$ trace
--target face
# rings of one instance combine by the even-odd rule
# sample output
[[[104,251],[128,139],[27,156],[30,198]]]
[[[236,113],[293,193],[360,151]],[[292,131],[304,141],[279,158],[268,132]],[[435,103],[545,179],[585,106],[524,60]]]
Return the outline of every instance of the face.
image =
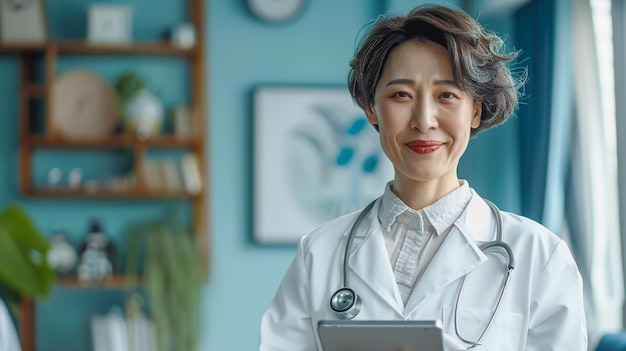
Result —
[[[458,187],[457,168],[460,159],[467,147],[470,137],[471,128],[476,128],[480,124],[481,102],[468,95],[455,83],[451,63],[446,49],[439,44],[411,40],[400,45],[391,52],[376,88],[373,108],[366,113],[370,123],[378,125],[382,147],[395,169],[394,191],[398,193],[426,185],[442,193],[432,195],[441,196]]]

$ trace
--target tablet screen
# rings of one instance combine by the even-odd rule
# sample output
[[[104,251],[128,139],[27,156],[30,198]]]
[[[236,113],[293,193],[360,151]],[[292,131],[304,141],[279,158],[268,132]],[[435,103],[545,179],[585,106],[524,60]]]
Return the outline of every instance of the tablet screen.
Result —
[[[343,320],[323,320],[318,322],[318,331],[323,350],[324,351],[443,351],[441,321],[375,321],[371,320],[365,321]]]

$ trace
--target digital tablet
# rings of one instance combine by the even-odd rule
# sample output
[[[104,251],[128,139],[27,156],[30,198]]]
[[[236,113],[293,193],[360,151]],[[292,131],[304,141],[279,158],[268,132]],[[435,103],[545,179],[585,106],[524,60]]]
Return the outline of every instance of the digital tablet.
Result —
[[[364,351],[443,351],[442,327],[440,321],[378,321],[366,320],[362,321],[346,320],[323,320],[318,322],[318,331],[323,351],[349,351],[353,350]]]

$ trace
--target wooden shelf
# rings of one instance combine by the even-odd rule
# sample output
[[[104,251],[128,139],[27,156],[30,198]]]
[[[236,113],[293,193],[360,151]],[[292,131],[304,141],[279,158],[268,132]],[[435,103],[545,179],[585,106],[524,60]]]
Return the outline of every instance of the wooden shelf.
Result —
[[[112,136],[107,138],[101,139],[69,140],[58,137],[51,137],[36,135],[29,135],[25,142],[33,147],[50,148],[75,148],[79,147],[86,148],[116,148],[133,147],[138,145],[142,145],[149,148],[195,148],[201,145],[201,141],[196,138],[181,138],[170,135],[164,135],[154,139],[143,141],[137,140],[133,138],[125,136]]]
[[[174,46],[166,41],[144,42],[132,42],[128,44],[120,45],[115,45],[93,44],[86,41],[78,40],[71,41],[55,41],[39,44],[18,43],[12,44],[0,44],[0,53],[12,53],[16,54],[23,53],[41,53],[47,50],[54,50],[58,53],[66,54],[85,55],[135,55],[139,56],[144,55],[177,56],[190,56],[196,54],[198,49],[194,47],[187,49]]]
[[[205,31],[204,0],[188,0],[188,21],[193,25],[196,32],[196,45],[187,49],[175,47],[167,40],[137,41],[124,45],[96,45],[84,40],[53,40],[43,43],[0,43],[0,55],[14,55],[19,60],[18,83],[19,168],[18,185],[22,194],[28,197],[62,201],[69,199],[91,200],[148,201],[184,201],[190,205],[190,226],[195,233],[200,266],[203,278],[208,278],[210,242],[207,223],[209,211],[207,200],[209,194],[208,169],[205,146],[206,121],[206,87],[204,35]],[[115,57],[116,61],[124,62],[127,56],[151,59],[162,57],[185,61],[190,71],[184,75],[189,85],[188,105],[192,109],[194,134],[186,139],[168,133],[151,140],[139,141],[129,135],[116,134],[106,138],[83,140],[71,140],[60,138],[49,113],[53,107],[53,83],[56,78],[60,61],[64,60],[76,67],[75,59],[90,60],[94,57]],[[99,155],[101,151],[123,151],[128,148],[132,150],[132,169],[137,179],[132,188],[118,188],[105,187],[103,182],[100,187],[54,188],[41,183],[34,184],[34,153],[52,149],[57,153],[85,150]],[[146,172],[152,172],[153,161],[161,161],[152,152],[154,148],[158,152],[172,150],[175,158],[184,153],[190,153],[193,157],[201,185],[198,193],[189,193],[185,190],[173,191],[154,186],[154,182],[146,180]],[[36,305],[33,300],[23,298],[21,306],[20,336],[23,351],[36,351]],[[122,289],[133,285],[125,275],[113,275],[96,284],[86,286],[75,277],[57,277],[55,288],[84,289]],[[137,286],[143,286],[144,280],[139,276]],[[125,163],[129,155],[121,152]]]
[[[43,85],[34,84],[30,85],[29,85],[24,88],[26,90],[23,92],[29,96],[43,96],[45,93],[45,88]]]
[[[46,47],[45,43],[38,44],[24,43],[2,43],[0,46],[0,53],[18,54],[25,52],[40,52],[44,51]]]
[[[111,45],[93,44],[83,41],[62,41],[55,43],[48,44],[51,46],[56,46],[59,52],[58,53],[88,55],[154,55],[187,56],[192,54],[196,51],[193,49],[185,49],[173,46],[168,42],[133,42],[126,45]]]
[[[107,289],[116,288],[134,287],[143,285],[143,277],[138,277],[134,279],[128,277],[124,275],[113,275],[105,278],[100,282],[93,282],[86,284],[82,282],[75,276],[57,276],[55,285],[58,287],[69,288],[94,289],[103,288]]]
[[[191,194],[185,191],[155,190],[130,189],[124,190],[98,189],[87,189],[83,188],[77,189],[61,189],[37,187],[29,189],[25,189],[25,194],[32,197],[43,198],[70,199],[83,198],[106,199],[126,199],[130,200],[135,199],[188,199],[196,197],[200,195]]]

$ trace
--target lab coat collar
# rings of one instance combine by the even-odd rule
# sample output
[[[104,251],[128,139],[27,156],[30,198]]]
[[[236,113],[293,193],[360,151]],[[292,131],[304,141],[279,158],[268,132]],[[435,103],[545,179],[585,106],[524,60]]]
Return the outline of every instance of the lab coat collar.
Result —
[[[376,203],[372,209],[365,218],[355,236],[349,264],[353,281],[356,277],[361,280],[364,286],[369,287],[372,295],[376,295],[391,307],[401,316],[406,318],[430,296],[454,281],[465,275],[487,260],[486,256],[477,246],[476,241],[483,241],[492,240],[495,235],[495,219],[486,203],[472,190],[472,197],[466,209],[453,226],[450,232],[416,284],[405,308],[402,301],[388,256],[377,215],[380,199]]]
[[[356,238],[365,238],[369,236],[372,232],[376,230],[380,230],[380,223],[376,215],[378,213],[382,198],[375,199],[375,203],[367,215],[363,220],[354,236]],[[344,236],[348,236],[350,232],[349,230],[344,233]],[[353,249],[357,247],[356,241],[353,245]],[[358,215],[358,213],[355,217],[355,221]],[[357,250],[353,250],[353,252]]]
[[[389,259],[377,214],[381,201],[380,197],[371,210],[364,219],[354,237],[349,263],[351,278],[353,282],[358,278],[362,283],[362,285],[370,289],[369,295],[374,295],[379,297],[381,301],[387,304],[397,313],[400,318],[403,317],[404,306],[402,300]],[[360,292],[357,288],[356,293],[361,294],[366,292]],[[368,303],[364,300],[365,309]],[[354,282],[349,285],[354,288]]]
[[[466,210],[457,221],[458,226],[465,228],[465,231],[469,236],[470,241],[477,242],[492,241],[496,239],[497,218],[493,214],[488,204],[472,189],[472,196]]]
[[[417,282],[407,303],[405,311],[407,316],[417,309],[431,295],[472,271],[487,260],[487,256],[481,251],[476,241],[482,241],[493,240],[492,235],[495,239],[496,219],[487,204],[472,189],[472,197],[465,211],[454,224],[446,238]]]

